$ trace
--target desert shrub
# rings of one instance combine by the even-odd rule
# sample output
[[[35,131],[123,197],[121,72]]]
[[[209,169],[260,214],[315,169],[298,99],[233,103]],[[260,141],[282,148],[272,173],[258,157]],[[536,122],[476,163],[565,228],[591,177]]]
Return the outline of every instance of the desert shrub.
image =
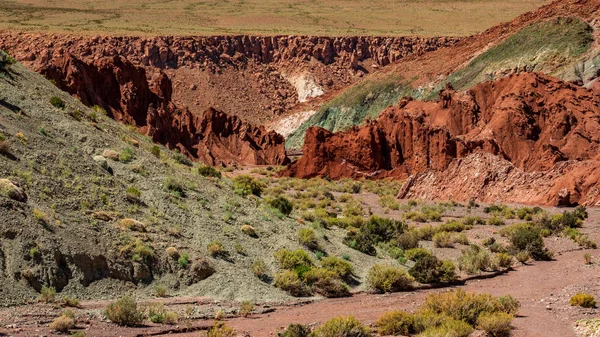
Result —
[[[243,301],[240,306],[239,313],[240,315],[244,317],[248,317],[254,309],[254,305],[252,302],[248,301]]]
[[[138,325],[144,320],[144,315],[142,311],[138,309],[138,306],[134,298],[130,296],[124,296],[109,304],[105,310],[105,314],[109,320],[119,325],[126,326],[133,326]]]
[[[442,336],[447,337],[466,337],[470,335],[474,330],[472,326],[465,322],[458,320],[450,319],[448,320],[444,320],[440,325],[428,328],[419,335],[421,337],[438,337]]]
[[[409,270],[409,274],[418,282],[423,283],[450,283],[456,280],[456,268],[453,262],[448,260],[442,261],[432,255],[431,255],[418,259],[415,263]]]
[[[167,256],[168,254],[171,258],[175,259],[179,258],[179,251],[174,247],[167,247],[167,249],[165,249],[165,252],[167,252]]]
[[[593,264],[592,263],[592,255],[588,253],[585,253],[584,256],[584,264],[589,265]]]
[[[379,198],[379,203],[382,207],[387,208],[393,210],[399,210],[400,208],[399,204],[396,202],[395,198],[391,195],[384,195]]]
[[[300,278],[296,272],[291,270],[285,270],[275,275],[275,286],[280,289],[289,293],[293,296],[302,296],[306,294],[306,290],[305,286]]]
[[[463,250],[461,255],[458,260],[460,269],[470,275],[479,273],[488,269],[490,265],[490,257],[488,252],[482,249],[476,245],[472,245],[468,248]]]
[[[258,236],[254,227],[246,224],[240,227],[240,230],[245,234],[251,237],[255,238],[259,237]]]
[[[353,315],[348,317],[340,317],[329,320],[315,330],[311,335],[311,337],[370,337],[371,335],[367,327],[363,326]]]
[[[215,257],[224,255],[225,253],[224,247],[222,243],[218,241],[213,241],[207,245],[208,252],[209,252],[211,256]]]
[[[252,194],[253,195],[260,196],[264,188],[265,187],[263,183],[247,175],[240,175],[234,178],[234,192],[239,195],[244,197]]]
[[[309,267],[313,265],[313,263],[309,255],[306,251],[299,249],[301,250],[290,251],[285,249],[281,249],[274,253],[275,259],[280,263],[281,268],[290,270],[295,268],[299,266],[305,266]]]
[[[11,152],[10,146],[8,142],[0,133],[0,154],[9,155]]]
[[[583,293],[579,293],[571,297],[570,301],[570,305],[573,306],[577,306],[585,308],[592,308],[596,307],[596,302],[594,296],[587,294]]]
[[[487,224],[493,226],[504,226],[505,224],[505,222],[501,217],[497,216],[492,216],[487,220]]]
[[[190,258],[188,254],[187,253],[183,253],[178,257],[177,261],[180,267],[184,269],[187,269],[190,263]]]
[[[310,249],[316,249],[319,247],[318,242],[315,231],[313,229],[309,228],[301,228],[298,232],[298,239],[299,243],[305,246]]]
[[[65,296],[58,301],[59,305],[63,307],[78,307],[80,303],[80,302],[77,298],[73,298],[66,296]]]
[[[170,325],[177,324],[178,316],[176,312],[169,311],[165,308],[163,304],[153,304],[148,307],[148,318],[152,323],[163,324],[168,324]]]
[[[153,145],[151,149],[151,154],[157,158],[160,158],[161,154],[161,151],[159,146],[157,145]]]
[[[531,257],[529,252],[527,251],[520,251],[515,254],[515,259],[519,262],[523,264],[526,264],[529,260]]]
[[[284,197],[280,196],[270,201],[269,202],[270,206],[278,210],[283,214],[285,215],[289,215],[292,211],[293,210],[293,206],[291,202],[287,199]]]
[[[210,177],[219,178],[219,180],[222,176],[221,172],[219,171],[215,168],[211,166],[202,166],[198,168],[198,173],[203,176],[206,177]]]
[[[207,337],[235,337],[236,335],[235,331],[231,328],[222,323],[216,323],[213,327],[209,329],[207,333]]]
[[[424,248],[413,248],[415,249],[410,249],[404,252],[404,255],[406,259],[414,261],[417,261],[425,257],[433,256],[432,255],[432,253],[428,250]]]
[[[509,335],[511,330],[511,324],[514,317],[513,315],[503,312],[496,312],[494,313],[484,313],[478,317],[477,322],[477,328],[486,332],[489,336],[494,337],[504,337]]]
[[[477,216],[468,216],[462,219],[462,223],[467,226],[481,225],[485,224],[485,222],[481,217]]]
[[[327,256],[321,260],[321,266],[324,268],[334,272],[341,278],[348,278],[355,272],[351,263],[342,259],[332,256]]]
[[[442,220],[443,207],[429,206],[426,205],[421,208],[421,212],[426,216],[429,221],[438,222]]]
[[[314,268],[304,273],[303,277],[306,283],[313,291],[326,297],[331,298],[342,297],[349,296],[349,291],[347,287],[340,279],[339,275],[333,271],[323,268]]]
[[[512,258],[509,254],[503,253],[497,253],[493,256],[492,261],[492,265],[496,267],[496,269],[503,268],[503,269],[512,267],[513,260]]]
[[[505,306],[500,299],[487,294],[478,294],[465,292],[464,290],[459,289],[455,291],[437,294],[432,294],[428,296],[423,304],[419,309],[419,312],[429,312],[447,316],[453,319],[463,321],[471,325],[475,325],[480,315],[484,313],[490,313],[505,312],[513,315],[514,306]]]
[[[410,220],[421,223],[424,223],[428,221],[428,216],[423,213],[416,211],[411,211],[406,213],[405,212],[404,218],[408,220]]]
[[[257,260],[252,263],[251,268],[252,271],[254,275],[260,279],[265,279],[267,276],[268,272],[268,268],[266,264],[263,260]]]
[[[50,99],[50,104],[57,108],[62,109],[64,109],[66,106],[65,102],[60,98],[56,96],[52,96]]]
[[[67,332],[75,327],[75,322],[73,318],[66,315],[61,315],[61,316],[55,319],[50,325],[50,329],[53,330],[61,332]]]
[[[33,216],[39,224],[46,224],[47,222],[47,215],[42,211],[38,209],[34,208],[32,211]]]
[[[371,288],[380,292],[391,292],[411,289],[414,280],[404,269],[382,264],[376,264],[369,270],[367,277],[367,283]]]
[[[140,190],[133,186],[131,186],[126,189],[126,198],[131,202],[136,202],[136,203],[140,202],[141,192]]]
[[[366,254],[375,255],[375,250],[374,245],[383,242],[387,242],[391,240],[395,237],[401,234],[406,230],[406,226],[403,222],[390,219],[373,216],[356,231],[349,231],[344,239],[344,243],[350,247],[358,250]]]
[[[129,230],[141,232],[145,232],[146,230],[146,225],[141,222],[134,219],[132,219],[127,218],[119,221],[120,226]]]
[[[173,177],[166,177],[163,183],[164,189],[164,190],[182,198],[185,197],[185,194],[183,185],[177,180]]]
[[[220,321],[226,318],[226,314],[224,310],[223,309],[219,309],[215,311],[214,320],[216,321]]]
[[[167,297],[167,287],[160,285],[155,285],[153,289],[155,297]]]
[[[411,230],[401,234],[394,241],[395,245],[404,250],[412,249],[418,247],[419,239],[419,238],[416,232]]]
[[[484,213],[487,213],[498,214],[502,213],[506,210],[504,209],[510,208],[506,205],[504,205],[500,204],[500,205],[493,204],[485,207],[484,208]]]
[[[40,291],[39,301],[46,303],[54,302],[56,293],[56,289],[54,287],[50,287],[42,286],[41,290]]]
[[[454,247],[454,243],[468,244],[468,239],[465,233],[452,233],[443,231],[437,233],[433,235],[432,240],[434,243],[435,247],[446,247],[450,248]]]
[[[379,317],[375,323],[379,335],[391,335],[395,336],[400,335],[408,335],[414,333],[414,315],[407,313],[403,311],[391,311],[393,312],[388,312]]]
[[[283,331],[278,333],[278,337],[308,337],[310,333],[310,329],[307,327],[303,325],[299,324],[290,324],[287,329]]]
[[[126,147],[128,148],[123,149],[119,154],[118,159],[120,162],[126,163],[130,162],[135,158],[135,154],[132,148]]]
[[[178,163],[182,165],[189,166],[189,167],[193,166],[193,162],[186,156],[183,154],[179,152],[175,152],[173,155],[173,160]]]
[[[137,261],[147,261],[154,256],[154,252],[153,252],[152,248],[146,245],[139,239],[137,239],[133,247],[132,252],[132,260]]]
[[[511,249],[516,252],[523,251],[527,251],[534,260],[550,260],[551,255],[545,247],[540,229],[532,225],[525,224],[517,226],[513,230],[509,232],[509,240],[511,244]]]

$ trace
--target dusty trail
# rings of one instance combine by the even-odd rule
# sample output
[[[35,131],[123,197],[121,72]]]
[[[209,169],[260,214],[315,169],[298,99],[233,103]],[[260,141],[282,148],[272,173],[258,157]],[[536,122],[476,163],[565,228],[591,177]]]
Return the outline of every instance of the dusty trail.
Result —
[[[586,267],[583,263],[584,251],[573,251],[556,257],[556,261],[546,262],[536,262],[528,266],[516,267],[517,270],[495,278],[468,282],[463,288],[469,291],[499,295],[511,294],[521,302],[522,306],[519,313],[513,324],[516,329],[511,336],[546,337],[561,337],[576,336],[572,326],[575,321],[593,313],[597,314],[598,310],[587,311],[572,308],[567,304],[572,291],[564,290],[575,284],[591,288],[592,293],[600,291],[600,266],[596,265]],[[282,308],[272,313],[256,316],[250,319],[238,318],[230,320],[227,324],[251,336],[268,336],[278,329],[292,323],[312,324],[319,323],[340,315],[353,315],[365,323],[373,323],[382,313],[393,310],[414,310],[428,294],[448,290],[439,289],[381,295],[360,294],[350,298],[325,300],[299,307]],[[591,253],[596,256],[600,251],[596,250]]]

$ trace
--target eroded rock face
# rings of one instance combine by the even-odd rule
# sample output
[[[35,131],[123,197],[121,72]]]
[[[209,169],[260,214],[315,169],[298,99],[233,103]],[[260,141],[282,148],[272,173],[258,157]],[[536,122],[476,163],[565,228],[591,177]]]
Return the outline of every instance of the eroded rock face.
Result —
[[[600,133],[600,97],[592,91],[544,75],[533,73],[513,74],[497,81],[483,83],[464,93],[458,93],[450,88],[443,89],[440,102],[426,102],[403,99],[398,106],[386,109],[377,120],[344,132],[334,133],[318,128],[312,128],[307,132],[302,158],[284,171],[282,175],[300,177],[326,176],[336,179],[346,177],[383,177],[392,176],[402,178],[427,171],[436,172],[445,172],[456,158],[461,158],[480,152],[492,154],[506,160],[509,164],[525,173],[555,169],[557,164],[567,161],[589,161],[599,159]],[[573,202],[585,197],[580,193],[573,193],[567,198]],[[553,203],[551,195],[544,203]]]
[[[163,72],[150,84],[145,70],[134,65],[122,57],[106,57],[87,63],[69,54],[43,69],[43,74],[54,81],[62,89],[80,98],[83,103],[89,106],[98,105],[104,108],[111,117],[127,124],[135,125],[154,140],[171,148],[177,148],[183,153],[206,164],[215,165],[249,164],[254,165],[280,165],[288,162],[285,152],[283,137],[273,132],[267,132],[264,128],[252,126],[236,117],[211,109],[198,116],[185,109],[178,108],[171,100],[172,86],[168,77]]]

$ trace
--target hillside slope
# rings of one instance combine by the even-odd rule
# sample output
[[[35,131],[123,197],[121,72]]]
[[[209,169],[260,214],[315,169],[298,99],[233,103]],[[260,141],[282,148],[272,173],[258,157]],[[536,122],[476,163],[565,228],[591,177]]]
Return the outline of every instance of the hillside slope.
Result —
[[[127,126],[83,105],[39,75],[27,70],[22,64],[13,64],[0,75],[0,151],[0,305],[23,303],[36,298],[42,287],[55,287],[61,296],[70,295],[81,299],[112,298],[131,291],[142,297],[150,295],[154,285],[165,285],[171,294],[244,299],[281,299],[289,296],[254,276],[250,267],[255,260],[263,260],[271,271],[275,270],[274,252],[280,248],[298,249],[294,219],[279,216],[260,199],[244,198],[235,194],[230,179],[205,178],[197,173],[198,165],[189,166],[180,154],[154,144],[150,138],[137,132],[135,127]],[[363,261],[367,267],[374,258],[358,253],[336,241],[322,243],[325,250],[337,255],[348,252],[355,261]],[[223,243],[224,254],[214,257],[209,254],[206,246],[215,241]],[[247,236],[239,228],[245,224],[254,226],[258,238]],[[189,267],[178,261],[177,256],[189,255]],[[357,273],[361,275],[366,271],[358,269]]]

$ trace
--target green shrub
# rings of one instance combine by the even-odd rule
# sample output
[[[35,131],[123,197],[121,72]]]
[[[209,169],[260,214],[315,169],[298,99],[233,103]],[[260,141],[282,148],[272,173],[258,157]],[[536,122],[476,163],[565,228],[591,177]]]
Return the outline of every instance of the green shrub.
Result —
[[[415,249],[410,249],[406,251],[405,251],[404,255],[406,259],[413,261],[417,261],[425,257],[432,256],[432,253],[428,250],[424,248],[413,248]]]
[[[485,222],[481,217],[477,216],[468,216],[462,219],[462,223],[467,226],[481,225],[485,224]]]
[[[408,335],[414,333],[414,315],[407,313],[403,311],[391,311],[393,312],[388,312],[379,317],[375,323],[379,335],[391,335],[395,336],[400,335]]]
[[[161,151],[159,146],[157,145],[153,145],[151,149],[151,154],[155,156],[156,158],[160,158],[161,155]]]
[[[121,151],[118,158],[120,162],[126,163],[130,162],[135,158],[135,154],[133,150],[133,149],[128,147]]]
[[[178,263],[181,268],[187,269],[190,263],[190,259],[188,254],[186,253],[182,253],[178,258]]]
[[[178,319],[178,315],[174,312],[167,311],[163,304],[153,304],[148,307],[148,316],[149,320],[153,323],[164,324],[171,324],[169,325],[177,324]]]
[[[291,270],[284,270],[276,275],[275,280],[275,286],[280,289],[289,293],[293,296],[302,296],[306,294],[306,290],[305,286],[300,278],[296,272]]]
[[[141,324],[144,318],[144,315],[142,311],[138,309],[138,306],[134,298],[130,296],[124,296],[109,304],[105,311],[105,314],[109,320],[119,325],[126,326],[133,326]]]
[[[185,197],[185,194],[183,185],[173,177],[166,177],[164,181],[163,185],[164,190],[182,198]]]
[[[40,295],[39,300],[42,302],[47,303],[54,302],[56,293],[56,289],[54,287],[50,287],[42,286],[41,290],[40,291]]]
[[[131,186],[126,189],[126,198],[131,202],[140,202],[141,192],[140,190],[133,186]]]
[[[252,194],[258,196],[260,196],[264,188],[264,184],[248,175],[240,175],[234,178],[234,192],[239,195],[244,197]]]
[[[523,264],[526,264],[529,260],[531,257],[529,252],[527,251],[520,251],[515,254],[515,259],[519,262]]]
[[[236,335],[235,331],[231,328],[220,322],[216,322],[213,326],[213,327],[208,330],[207,337],[236,337]]]
[[[373,216],[356,231],[349,231],[344,239],[344,243],[350,247],[358,250],[366,254],[373,255],[376,253],[374,245],[383,242],[387,242],[401,234],[406,230],[406,225],[401,221],[399,221]]]
[[[304,273],[303,277],[309,287],[310,286],[313,291],[319,294],[329,298],[345,297],[350,295],[348,288],[340,279],[339,275],[333,271],[323,268],[314,268]]]
[[[341,278],[349,278],[354,272],[354,270],[351,263],[342,259],[332,256],[327,256],[321,260],[321,266],[324,268],[334,272]]]
[[[488,269],[490,265],[490,257],[488,252],[482,249],[476,245],[472,245],[468,248],[463,250],[461,255],[458,260],[460,269],[470,275],[477,274]]]
[[[278,210],[283,214],[285,215],[289,215],[292,211],[293,210],[293,206],[291,202],[287,199],[284,197],[280,196],[270,201],[269,200],[269,205],[274,208]]]
[[[52,96],[50,99],[50,104],[57,108],[62,109],[64,109],[66,106],[65,102],[60,98],[56,96]]]
[[[313,229],[309,228],[301,228],[298,232],[298,239],[299,243],[305,246],[310,249],[317,249],[319,246],[315,231]]]
[[[239,312],[241,316],[246,317],[248,317],[254,309],[254,305],[252,302],[248,301],[243,301],[240,306]]]
[[[253,274],[260,279],[265,279],[267,276],[268,272],[268,268],[266,264],[263,260],[257,260],[255,261],[254,261],[251,267]]]
[[[514,317],[513,315],[503,312],[496,312],[494,313],[484,313],[479,316],[477,320],[477,328],[486,332],[489,336],[494,337],[505,337],[510,335],[511,328],[511,324]]]
[[[281,268],[291,270],[299,266],[304,266],[309,267],[313,265],[313,263],[309,255],[306,251],[302,250],[290,251],[285,249],[281,249],[274,253],[275,259],[280,263]]]
[[[417,260],[413,266],[409,269],[409,273],[417,282],[424,283],[450,283],[456,280],[456,268],[453,262],[448,260],[441,261],[432,255],[425,256]]]
[[[418,248],[419,238],[419,237],[416,232],[411,230],[401,234],[394,241],[395,245],[404,250],[410,250],[408,249]]]
[[[340,317],[329,320],[315,330],[311,335],[311,337],[370,337],[371,335],[368,328],[363,325],[353,316],[347,317]]]
[[[583,293],[579,293],[571,297],[570,301],[570,305],[573,306],[577,306],[585,308],[595,308],[596,306],[596,302],[594,296],[587,294]]]
[[[550,260],[551,255],[545,247],[542,235],[540,229],[529,224],[525,224],[514,227],[514,229],[509,232],[509,240],[511,243],[511,249],[516,252],[521,251],[527,251],[534,260]]]
[[[308,337],[310,333],[310,329],[307,327],[303,325],[299,324],[290,324],[287,329],[282,332],[278,332],[278,337]]]
[[[441,325],[429,328],[422,332],[419,336],[422,337],[438,337],[442,336],[447,337],[466,337],[470,335],[474,330],[472,326],[465,322],[458,320],[451,320],[445,320]]]
[[[53,330],[61,332],[67,332],[75,327],[75,322],[73,318],[74,317],[69,317],[65,315],[61,315],[61,316],[54,320],[49,326],[51,330]]]
[[[224,255],[225,253],[224,247],[222,243],[218,241],[212,241],[212,242],[208,244],[207,249],[211,256],[215,257]]]
[[[512,265],[513,261],[512,257],[508,254],[504,253],[499,253],[495,254],[492,260],[492,265],[496,266],[498,268],[507,269],[505,268],[510,268]]]
[[[202,166],[198,168],[198,173],[203,176],[206,177],[212,177],[220,179],[222,176],[221,172],[217,170],[217,169],[211,166]]]
[[[367,283],[371,288],[380,292],[391,292],[411,289],[414,280],[404,269],[388,265],[376,264],[369,270],[367,277]]]
[[[173,160],[178,163],[182,165],[189,166],[189,167],[193,166],[193,162],[186,156],[183,154],[179,152],[175,152],[173,155]]]
[[[154,294],[156,297],[160,297],[162,298],[167,297],[167,287],[160,285],[155,285],[153,289],[154,290]]]
[[[505,224],[505,222],[501,217],[497,216],[492,216],[487,220],[487,224],[493,226],[504,226]]]

